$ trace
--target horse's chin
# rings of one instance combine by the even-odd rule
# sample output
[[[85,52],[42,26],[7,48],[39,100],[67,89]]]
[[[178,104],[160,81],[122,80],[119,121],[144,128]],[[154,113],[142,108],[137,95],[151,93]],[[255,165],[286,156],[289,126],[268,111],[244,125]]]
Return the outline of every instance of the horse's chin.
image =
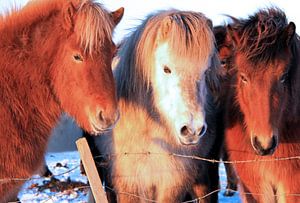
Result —
[[[112,130],[114,126],[115,125],[105,128],[104,127],[100,125],[95,123],[96,122],[91,122],[91,131],[89,133],[95,136],[102,135],[100,134],[105,134],[112,131]]]
[[[200,137],[198,136],[190,136],[184,137],[180,136],[178,139],[180,144],[186,146],[194,146],[199,144]]]
[[[256,154],[260,156],[271,156],[275,151],[275,149],[267,150],[259,150],[252,146]]]
[[[97,135],[105,134],[111,132],[116,125],[120,117],[120,114],[118,114],[118,115],[113,123],[108,123],[102,122],[98,119],[95,117],[91,117],[89,118],[90,128],[89,133],[96,136]]]

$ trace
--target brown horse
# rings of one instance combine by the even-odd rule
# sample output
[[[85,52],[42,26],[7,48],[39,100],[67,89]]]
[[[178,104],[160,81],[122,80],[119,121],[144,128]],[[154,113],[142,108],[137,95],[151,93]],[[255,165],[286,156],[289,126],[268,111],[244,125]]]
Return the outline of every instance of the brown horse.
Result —
[[[21,10],[13,11],[6,16],[1,16],[0,33],[0,115],[0,150],[0,202],[6,202],[16,194],[23,182],[13,178],[24,179],[28,178],[38,170],[43,162],[43,157],[51,129],[57,122],[63,110],[74,117],[78,124],[91,133],[98,134],[113,127],[118,118],[117,103],[114,82],[111,67],[111,62],[115,47],[112,41],[112,30],[122,17],[123,7],[115,12],[109,13],[99,4],[89,0],[81,2],[76,0],[72,1],[56,0],[43,1],[36,0],[31,2]]]
[[[228,26],[228,33],[232,40],[234,47],[234,65],[235,73],[232,79],[232,87],[227,105],[226,143],[231,160],[257,160],[253,163],[234,164],[241,182],[241,193],[245,202],[300,202],[300,160],[274,161],[277,158],[299,156],[300,152],[300,79],[300,39],[295,33],[295,26],[293,22],[288,23],[285,14],[277,8],[263,9],[246,19],[238,19],[232,24]]]
[[[214,100],[210,91],[218,87],[217,71],[220,67],[210,20],[200,13],[171,10],[163,11],[150,15],[121,45],[119,53],[119,62],[116,68],[115,72],[121,117],[115,128],[111,132],[97,138],[98,149],[102,155],[109,154],[107,183],[114,191],[117,197],[110,196],[110,201],[127,202],[144,202],[148,200],[160,202],[181,202],[188,196],[192,198],[198,198],[205,202],[217,202],[217,192],[204,199],[200,198],[217,189],[218,189],[218,165],[186,158],[179,157],[171,154],[180,154],[186,156],[199,156],[208,158],[219,159],[219,152],[214,151],[218,143]]]
[[[227,34],[227,30],[226,26],[214,26],[213,30],[215,37],[219,55],[221,66],[220,71],[222,76],[221,83],[221,88],[222,90],[218,92],[218,100],[221,110],[220,116],[223,118],[226,110],[225,107],[228,90],[231,88],[230,80],[234,72],[233,65],[232,66],[233,58],[233,46],[231,40]],[[227,182],[226,190],[224,194],[226,196],[232,196],[237,189],[238,181],[235,171],[232,164],[226,163],[224,164],[226,172]],[[223,143],[221,154],[221,159],[224,161],[229,161],[228,153],[226,147],[225,143]],[[224,122],[223,120],[218,124],[224,126]]]

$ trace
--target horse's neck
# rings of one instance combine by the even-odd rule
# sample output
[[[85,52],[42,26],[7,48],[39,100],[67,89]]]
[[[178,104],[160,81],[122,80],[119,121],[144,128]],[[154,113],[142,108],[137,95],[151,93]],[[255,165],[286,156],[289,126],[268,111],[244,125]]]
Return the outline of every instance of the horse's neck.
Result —
[[[35,129],[35,136],[44,135],[49,136],[51,127],[53,127],[58,119],[61,111],[58,103],[54,95],[50,82],[50,66],[49,61],[40,58],[33,55],[34,51],[30,52],[27,48],[23,49],[23,47],[17,47],[13,50],[10,46],[0,47],[1,54],[0,59],[0,108],[10,109],[11,117],[15,118],[14,123],[18,126],[18,130],[23,129],[25,135],[27,130],[31,131],[28,127]]]
[[[54,11],[47,11],[48,13],[43,16],[29,16],[29,22],[23,21],[19,19],[23,15],[17,15],[16,18],[17,22],[15,24],[7,22],[0,29],[0,53],[2,53],[0,57],[0,74],[1,82],[0,86],[3,97],[1,103],[7,100],[5,103],[12,106],[12,111],[16,111],[17,115],[19,112],[15,105],[18,104],[22,108],[29,112],[26,116],[33,115],[31,116],[39,115],[40,118],[48,122],[49,118],[53,115],[57,116],[60,112],[59,106],[52,91],[52,87],[50,83],[51,79],[51,64],[54,60],[55,51],[57,51],[57,46],[55,46],[59,37],[57,33],[57,15],[52,12]],[[12,19],[7,20],[12,22]],[[51,44],[53,45],[51,49]]]
[[[25,13],[23,19],[21,14],[18,14],[7,17],[0,26],[0,47],[1,51],[5,51],[9,53],[13,53],[15,56],[15,60],[19,59],[22,60],[30,59],[30,61],[32,57],[41,57],[45,58],[53,56],[57,50],[57,44],[60,36],[59,35],[60,31],[59,24],[60,26],[58,15],[53,11],[47,11],[47,13],[38,15],[37,16],[29,15]],[[51,50],[49,44],[53,44],[52,49]]]
[[[0,90],[1,94],[0,99],[1,108],[5,108],[10,109],[11,113],[15,119],[16,125],[20,125],[20,128],[26,130],[28,126],[32,126],[38,133],[39,129],[49,131],[50,129],[55,123],[57,121],[61,111],[58,103],[52,92],[49,82],[47,80],[47,76],[43,75],[38,75],[38,72],[21,71],[17,70],[11,71],[7,71],[2,69],[0,75]],[[26,66],[22,68],[26,68]]]

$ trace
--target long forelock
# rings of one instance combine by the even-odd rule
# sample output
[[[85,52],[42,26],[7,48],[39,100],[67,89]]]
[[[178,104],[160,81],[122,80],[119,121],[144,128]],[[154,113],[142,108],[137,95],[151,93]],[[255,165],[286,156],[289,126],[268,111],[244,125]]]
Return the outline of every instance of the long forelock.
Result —
[[[181,12],[176,10],[172,10],[167,12],[162,12],[157,15],[150,17],[144,29],[138,46],[137,47],[137,58],[136,62],[138,67],[143,67],[143,75],[149,77],[144,77],[149,85],[153,63],[154,53],[157,43],[157,38],[161,29],[163,29],[163,24],[164,19],[169,18],[171,21],[167,28],[168,30],[165,39],[160,39],[160,41],[167,41],[174,58],[183,59],[192,63],[196,63],[200,66],[208,63],[209,58],[212,56],[214,49],[214,37],[212,31],[209,27],[207,20],[208,20],[203,14],[194,12]]]
[[[197,62],[198,67],[204,64],[208,64],[210,59],[216,50],[214,44],[215,42],[213,33],[208,24],[207,19],[203,14],[192,12],[182,12],[175,10],[169,11],[161,11],[150,15],[145,19],[141,25],[137,27],[133,33],[129,37],[124,40],[119,53],[120,59],[115,73],[117,77],[118,85],[118,92],[126,91],[129,94],[141,95],[145,94],[145,88],[149,90],[154,63],[154,55],[157,45],[157,38],[162,25],[163,20],[166,18],[171,18],[172,22],[169,28],[166,38],[167,39],[174,58],[180,58],[195,64]]]
[[[212,31],[209,27],[207,23],[207,18],[204,17],[204,15],[198,13],[194,13],[184,13],[184,15],[180,13],[176,13],[171,16],[171,18],[173,21],[169,30],[167,38],[169,43],[170,49],[176,58],[183,58],[191,62],[202,64],[206,63],[212,55],[214,50],[214,39]]]
[[[237,30],[241,38],[241,42],[239,50],[251,61],[256,62],[262,61],[263,62],[267,62],[273,60],[282,51],[282,47],[285,43],[279,41],[284,29],[287,25],[287,20],[284,12],[279,9],[275,8],[270,8],[266,10],[259,10],[255,15],[251,16],[247,19],[238,21],[233,25]]]
[[[98,50],[98,46],[99,47],[103,46],[104,40],[112,40],[112,35],[114,24],[108,12],[103,7],[100,3],[95,2],[91,1],[84,1],[80,6],[78,10],[78,18],[76,23],[77,29],[79,33],[78,40],[81,46],[84,50],[84,53],[91,54],[94,50]]]

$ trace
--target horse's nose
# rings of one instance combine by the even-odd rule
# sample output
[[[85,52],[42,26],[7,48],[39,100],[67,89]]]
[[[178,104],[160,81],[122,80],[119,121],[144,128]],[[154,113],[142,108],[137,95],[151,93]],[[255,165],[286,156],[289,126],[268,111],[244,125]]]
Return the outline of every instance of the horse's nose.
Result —
[[[194,145],[198,144],[199,141],[201,137],[205,134],[207,127],[207,125],[205,124],[200,127],[196,129],[195,129],[189,125],[185,125],[180,129],[180,133],[179,138],[181,144],[186,145]]]
[[[108,130],[114,127],[114,126],[119,119],[120,115],[119,110],[116,110],[110,113],[111,112],[106,112],[102,110],[100,112],[99,110],[98,116],[100,123],[101,124],[103,129],[107,129]]]
[[[274,135],[268,139],[264,138],[262,142],[262,139],[259,137],[254,135],[251,139],[252,146],[256,152],[258,154],[262,156],[269,155],[273,154],[278,144],[278,136]]]
[[[184,125],[181,129],[180,131],[181,135],[181,136],[185,137],[186,136],[194,136],[192,135],[202,137],[206,132],[207,128],[207,125],[205,124],[199,128],[195,130],[188,125]]]

